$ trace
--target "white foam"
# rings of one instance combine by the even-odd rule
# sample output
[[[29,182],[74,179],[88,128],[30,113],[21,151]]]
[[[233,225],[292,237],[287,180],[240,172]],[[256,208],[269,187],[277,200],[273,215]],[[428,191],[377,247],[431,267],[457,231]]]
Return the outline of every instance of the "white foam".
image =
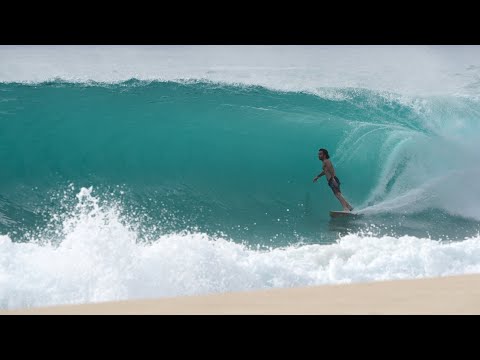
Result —
[[[23,243],[13,242],[7,235],[0,236],[0,308],[11,308],[126,299],[200,294],[277,287],[286,287],[396,279],[416,278],[480,272],[480,236],[454,242],[446,242],[407,236],[397,238],[388,236],[378,237],[368,234],[350,234],[329,245],[302,245],[271,249],[252,248],[221,237],[211,237],[201,233],[177,233],[165,235],[150,243],[141,243],[130,224],[123,222],[115,207],[100,207],[89,190],[82,189],[76,211],[64,219],[59,237]]]
[[[234,84],[257,85],[284,91],[306,91],[325,96],[325,88],[336,87],[356,87],[388,91],[410,95],[433,94],[465,95],[478,96],[480,72],[480,48],[475,46],[0,46],[0,82],[41,82],[59,78],[67,81],[78,82],[94,81],[112,83],[131,79],[168,81],[189,80],[203,80]],[[333,91],[331,96],[338,97],[338,93]]]
[[[389,149],[390,143],[388,138],[385,142],[386,151],[380,151],[382,169],[377,182],[368,197],[358,209],[363,213],[407,212],[411,213],[431,209],[440,209],[450,214],[473,219],[480,220],[480,207],[478,203],[478,196],[480,192],[480,184],[477,180],[480,175],[480,171],[476,157],[480,150],[480,145],[474,140],[478,131],[475,125],[468,124],[469,134],[462,134],[452,128],[445,134],[441,128],[437,133],[428,134],[400,131],[396,135],[393,131],[389,138],[395,138],[397,142]],[[398,139],[402,134],[404,139]]]

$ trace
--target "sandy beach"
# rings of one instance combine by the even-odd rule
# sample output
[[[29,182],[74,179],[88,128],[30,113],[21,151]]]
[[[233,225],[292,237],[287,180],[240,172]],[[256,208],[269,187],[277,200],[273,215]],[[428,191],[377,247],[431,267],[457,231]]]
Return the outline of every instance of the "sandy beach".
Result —
[[[89,304],[56,306],[49,307],[1,311],[0,314],[151,314],[480,314],[480,275],[457,276],[412,280],[403,280],[311,287],[268,290],[170,298],[120,301]]]

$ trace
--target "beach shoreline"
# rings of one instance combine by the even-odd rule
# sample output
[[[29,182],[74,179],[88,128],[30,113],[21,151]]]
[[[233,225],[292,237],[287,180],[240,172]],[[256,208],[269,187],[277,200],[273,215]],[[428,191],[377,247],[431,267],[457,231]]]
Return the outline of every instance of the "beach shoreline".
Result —
[[[340,284],[293,288],[283,288],[193,296],[185,296],[168,298],[142,299],[72,305],[61,305],[37,308],[6,310],[0,311],[0,315],[45,314],[180,314],[306,314],[480,314],[480,274],[465,275],[407,280],[394,280],[347,284]]]

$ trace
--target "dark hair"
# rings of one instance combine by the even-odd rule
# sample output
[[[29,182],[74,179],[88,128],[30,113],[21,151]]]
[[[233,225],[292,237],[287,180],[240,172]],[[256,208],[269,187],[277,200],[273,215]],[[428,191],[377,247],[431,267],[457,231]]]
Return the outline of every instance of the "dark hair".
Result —
[[[328,160],[330,157],[327,150],[322,148],[318,150],[321,151],[325,154],[325,155]]]

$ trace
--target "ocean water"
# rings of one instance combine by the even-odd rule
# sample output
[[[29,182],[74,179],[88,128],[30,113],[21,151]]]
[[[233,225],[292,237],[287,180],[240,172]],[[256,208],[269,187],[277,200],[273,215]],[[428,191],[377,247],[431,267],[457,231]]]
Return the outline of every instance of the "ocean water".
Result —
[[[480,163],[480,47],[359,46],[1,46],[0,51],[0,299],[1,309],[71,303],[200,294],[242,290],[439,276],[480,272]],[[316,153],[320,147],[328,148],[344,193],[359,215],[353,218],[330,219],[329,211],[342,209],[323,178],[314,184],[311,179],[322,170]]]

